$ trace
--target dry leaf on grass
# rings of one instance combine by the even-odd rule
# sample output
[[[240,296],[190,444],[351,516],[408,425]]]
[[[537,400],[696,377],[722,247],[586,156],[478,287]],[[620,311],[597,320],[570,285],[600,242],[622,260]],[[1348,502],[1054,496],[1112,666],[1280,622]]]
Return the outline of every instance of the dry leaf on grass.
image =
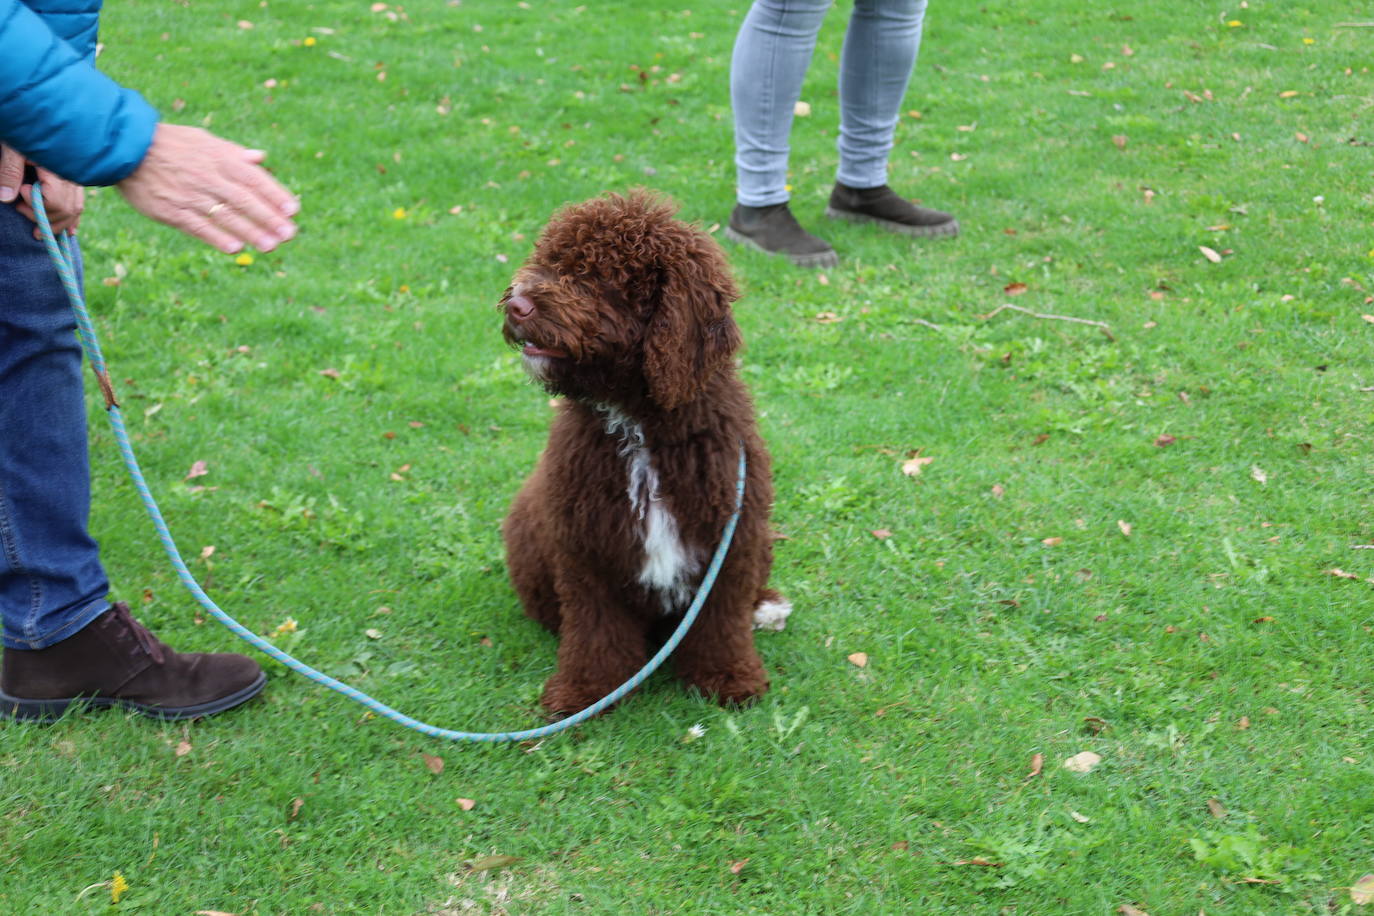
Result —
[[[1118,520],[1117,525],[1123,536],[1129,537],[1132,532],[1132,525],[1124,520]]]
[[[1210,814],[1215,818],[1222,819],[1226,817],[1228,812],[1224,805],[1217,799],[1212,798],[1207,800],[1206,805]]]
[[[1251,477],[1262,485],[1267,484],[1268,477],[1266,472],[1257,465],[1251,467]]]
[[[471,862],[467,867],[468,871],[473,873],[501,869],[521,862],[523,858],[516,856],[495,854],[482,857]]]
[[[1366,874],[1355,882],[1350,889],[1351,901],[1357,905],[1366,905],[1374,902],[1374,874]]]
[[[436,775],[442,773],[445,765],[443,759],[437,756],[423,753],[422,756],[425,766],[432,773]]]
[[[304,799],[297,797],[292,800],[288,817],[288,821],[294,820],[296,818],[304,804]]]
[[[183,480],[188,480],[208,474],[207,463],[202,460],[196,460],[193,464]]]
[[[1036,753],[1032,756],[1031,763],[1031,769],[1027,777],[1029,779],[1040,775],[1043,769],[1044,757],[1042,753]]]
[[[913,455],[902,463],[901,470],[904,475],[911,477],[919,476],[922,472],[923,468],[933,462],[933,457],[922,457],[919,448]]]
[[[1123,904],[1118,907],[1117,912],[1121,916],[1151,916],[1147,912],[1129,904]]]
[[[868,663],[868,655],[863,652],[856,652],[847,656],[847,660],[856,667],[865,668]]]
[[[475,800],[464,798],[459,798],[455,800],[461,810],[466,811],[472,810],[476,804]]]
[[[193,746],[189,743],[183,740],[177,744],[174,753],[176,757],[182,757],[188,754],[193,750]]]
[[[1207,246],[1198,246],[1201,252],[1207,260],[1213,263],[1220,263],[1222,260],[1222,255],[1215,250]]]
[[[1102,761],[1100,755],[1090,751],[1084,751],[1070,757],[1064,761],[1063,767],[1071,772],[1086,773],[1091,771]]]

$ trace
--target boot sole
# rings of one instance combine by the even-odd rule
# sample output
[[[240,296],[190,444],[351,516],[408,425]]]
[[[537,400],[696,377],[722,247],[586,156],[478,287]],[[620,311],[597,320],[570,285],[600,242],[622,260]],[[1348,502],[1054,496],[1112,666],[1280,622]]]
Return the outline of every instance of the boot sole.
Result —
[[[824,213],[829,218],[860,224],[874,224],[888,231],[906,236],[927,238],[936,237],[952,237],[959,235],[959,226],[956,218],[947,222],[925,226],[905,224],[883,219],[865,214],[842,210],[831,206]]]
[[[261,671],[255,681],[239,691],[205,703],[182,707],[163,707],[144,704],[118,698],[100,697],[81,697],[50,699],[25,699],[11,696],[0,690],[0,720],[33,721],[52,721],[60,718],[69,711],[96,710],[119,707],[146,717],[166,721],[184,720],[208,716],[231,709],[251,699],[263,690],[266,683],[266,673]]]
[[[771,251],[765,248],[751,238],[727,226],[724,231],[725,237],[731,241],[740,244],[769,255],[787,258],[794,266],[806,268],[825,268],[838,266],[839,262],[838,254],[832,250],[810,254],[792,254],[785,252]]]

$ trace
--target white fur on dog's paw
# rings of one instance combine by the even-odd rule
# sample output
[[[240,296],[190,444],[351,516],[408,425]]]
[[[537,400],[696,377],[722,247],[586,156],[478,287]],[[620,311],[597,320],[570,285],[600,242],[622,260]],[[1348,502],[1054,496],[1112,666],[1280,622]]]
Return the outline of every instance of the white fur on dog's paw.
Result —
[[[790,602],[769,600],[762,603],[755,608],[754,615],[754,629],[758,630],[762,629],[780,631],[784,629],[788,617],[792,612],[793,608]]]

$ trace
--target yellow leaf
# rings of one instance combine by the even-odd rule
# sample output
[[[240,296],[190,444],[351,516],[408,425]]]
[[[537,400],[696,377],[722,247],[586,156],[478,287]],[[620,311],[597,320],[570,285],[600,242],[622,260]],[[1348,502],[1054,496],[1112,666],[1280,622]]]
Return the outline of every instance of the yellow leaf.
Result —
[[[122,895],[130,888],[128,883],[120,872],[116,871],[113,876],[110,886],[112,904],[118,904]]]

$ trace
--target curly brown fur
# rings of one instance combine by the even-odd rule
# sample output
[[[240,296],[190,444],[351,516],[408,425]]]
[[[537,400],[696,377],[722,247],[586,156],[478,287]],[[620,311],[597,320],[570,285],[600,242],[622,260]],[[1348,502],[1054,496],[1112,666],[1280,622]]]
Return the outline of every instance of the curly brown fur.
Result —
[[[578,711],[611,692],[643,666],[687,608],[734,507],[739,449],[743,443],[748,465],[744,506],[731,548],[698,619],[672,657],[675,672],[685,683],[726,703],[741,703],[763,694],[769,683],[752,641],[756,608],[791,610],[766,584],[773,556],[768,516],[773,498],[768,455],[758,432],[750,398],[732,360],[742,341],[729,307],[738,294],[719,246],[704,233],[675,219],[672,205],[644,192],[595,199],[557,213],[502,298],[506,341],[521,347],[527,371],[549,391],[562,396],[545,449],[502,525],[510,573],[527,614],[559,635],[558,665],[544,692],[543,705],[554,714]]]

